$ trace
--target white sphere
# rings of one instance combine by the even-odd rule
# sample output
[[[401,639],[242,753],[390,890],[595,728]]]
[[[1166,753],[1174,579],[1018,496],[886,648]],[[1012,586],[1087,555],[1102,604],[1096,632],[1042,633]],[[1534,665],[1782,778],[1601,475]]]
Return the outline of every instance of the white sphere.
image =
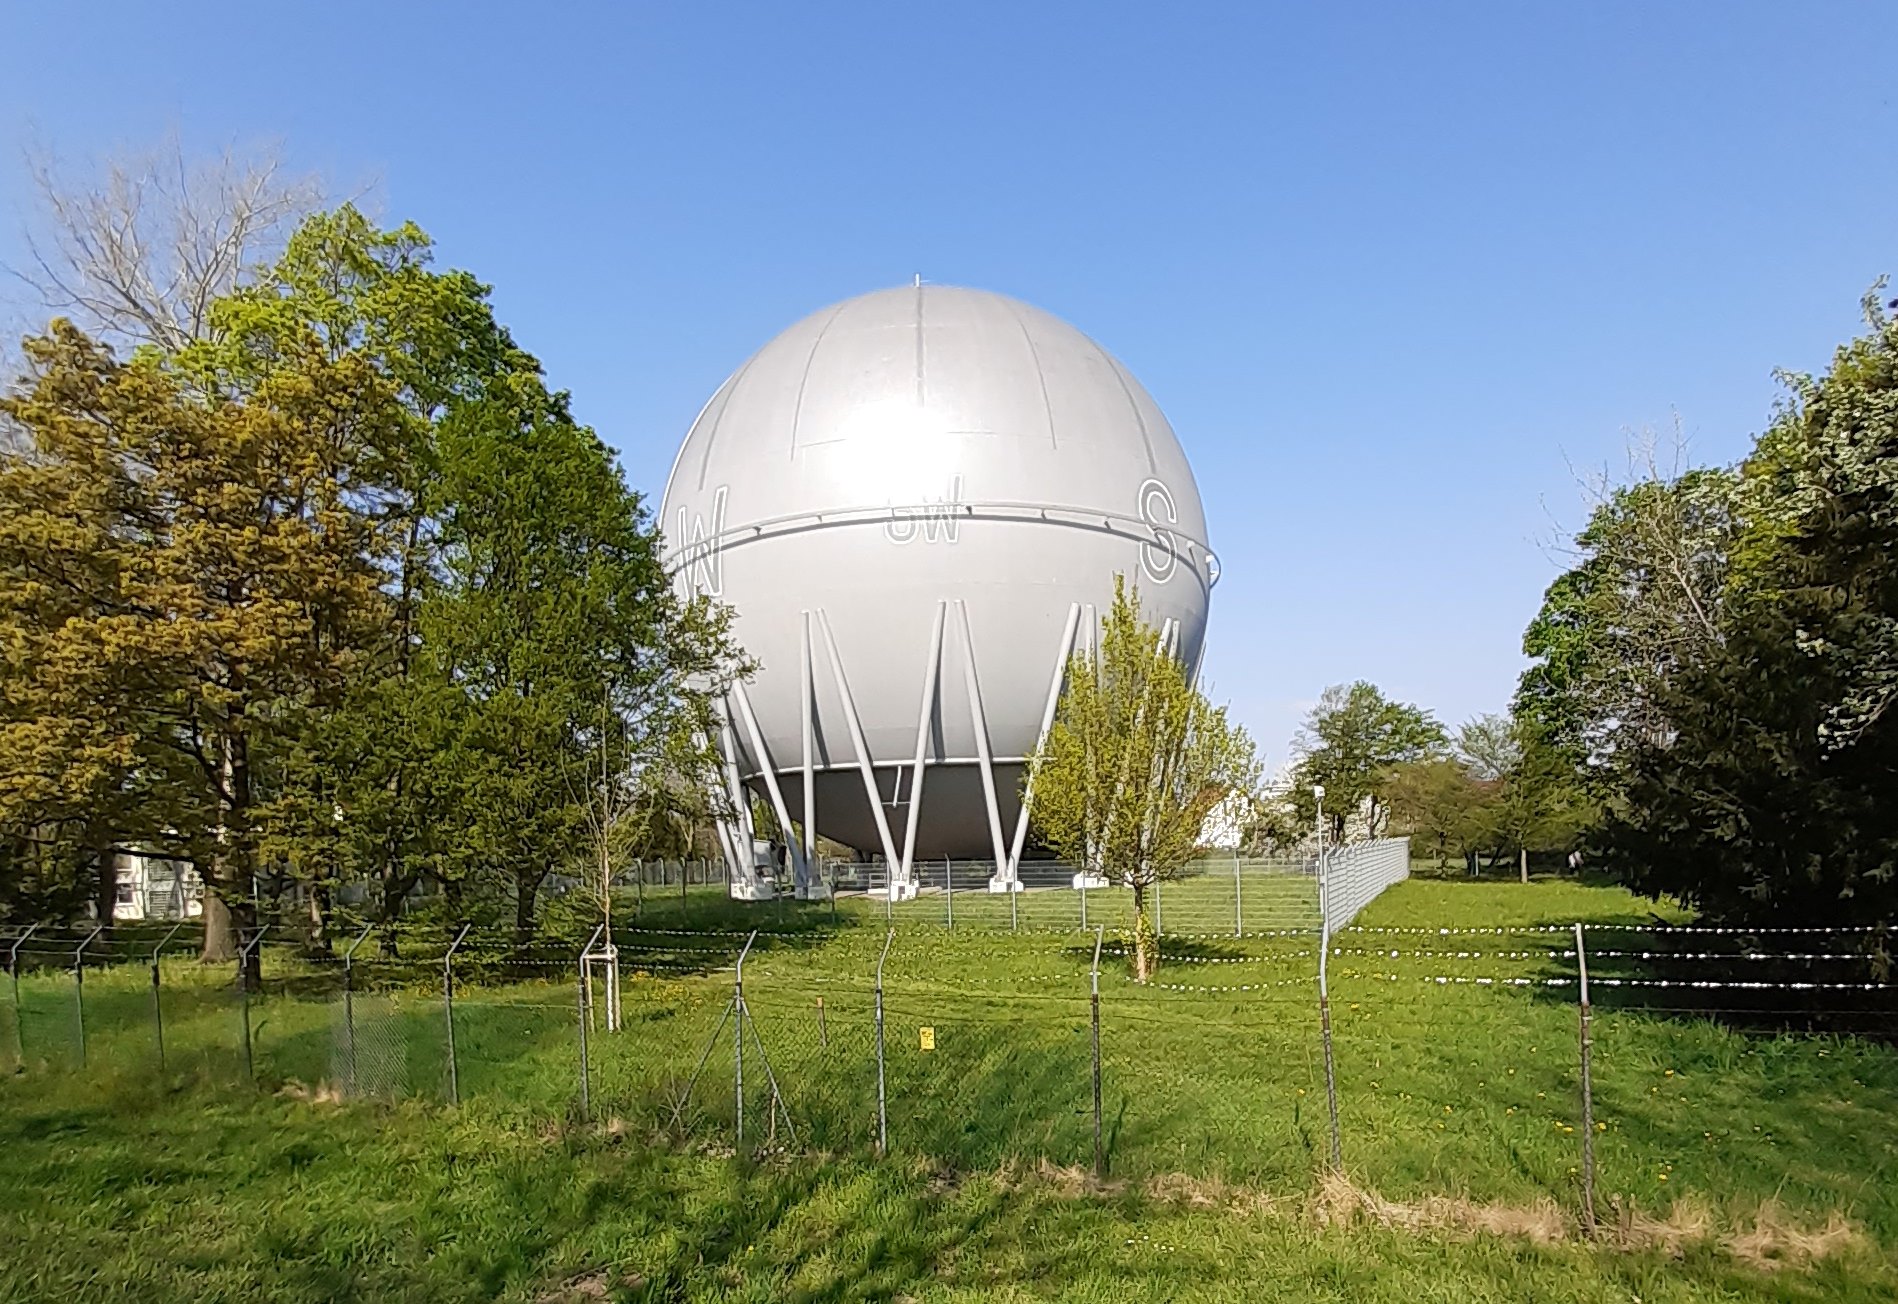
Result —
[[[737,639],[760,666],[744,692],[761,736],[762,756],[736,703],[732,728],[742,779],[762,796],[768,767],[793,818],[802,821],[806,613],[812,613],[815,825],[821,833],[866,851],[904,850],[924,692],[935,679],[914,855],[988,858],[1014,834],[1023,761],[1036,748],[1071,611],[1104,616],[1118,573],[1138,587],[1145,617],[1168,632],[1189,665],[1197,665],[1217,564],[1209,550],[1200,496],[1180,444],[1153,400],[1120,363],[1071,325],[1001,294],[935,285],[872,292],[815,313],[774,338],[721,385],[689,432],[670,475],[660,518],[678,583],[731,605]],[[886,816],[880,830],[866,792],[824,634],[832,633]],[[996,793],[992,821],[969,690],[969,645]],[[938,677],[929,658],[939,612],[945,615]]]

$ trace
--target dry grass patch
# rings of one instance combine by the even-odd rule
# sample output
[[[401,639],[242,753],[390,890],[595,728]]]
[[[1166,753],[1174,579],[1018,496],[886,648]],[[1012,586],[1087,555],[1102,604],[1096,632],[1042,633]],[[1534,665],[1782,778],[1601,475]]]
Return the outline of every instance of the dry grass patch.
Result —
[[[1050,1190],[1065,1198],[1120,1195],[1128,1188],[1124,1180],[1097,1178],[1090,1168],[1079,1165],[1057,1165],[1043,1156],[1032,1165],[1008,1159],[994,1173],[995,1180],[1005,1191],[1033,1187]]]
[[[340,1088],[330,1082],[319,1082],[313,1089],[295,1080],[289,1080],[276,1093],[282,1097],[316,1105],[341,1105],[345,1098]]]
[[[1744,1227],[1722,1233],[1713,1210],[1703,1201],[1690,1197],[1675,1201],[1660,1219],[1611,1200],[1613,1216],[1598,1228],[1597,1243],[1628,1251],[1658,1251],[1677,1258],[1696,1246],[1714,1245],[1738,1261],[1760,1270],[1809,1265],[1865,1245],[1865,1236],[1849,1219],[1835,1210],[1817,1230],[1800,1226],[1778,1202],[1767,1200]],[[1337,1174],[1324,1176],[1314,1200],[1314,1214],[1326,1225],[1348,1227],[1363,1221],[1414,1232],[1446,1233],[1455,1236],[1492,1235],[1551,1245],[1581,1239],[1580,1224],[1546,1198],[1525,1207],[1483,1202],[1452,1196],[1430,1196],[1414,1203],[1388,1199]]]
[[[1170,1173],[1149,1178],[1144,1187],[1147,1197],[1154,1202],[1186,1206],[1199,1209],[1214,1209],[1242,1215],[1269,1214],[1277,1210],[1280,1202],[1274,1197],[1257,1189],[1229,1183],[1219,1178],[1203,1178],[1181,1173]]]
[[[645,1279],[636,1272],[618,1276],[606,1269],[596,1269],[577,1275],[536,1297],[536,1304],[588,1304],[609,1299],[615,1288],[635,1292],[645,1286]]]
[[[1805,1229],[1796,1225],[1776,1201],[1768,1200],[1756,1214],[1751,1227],[1723,1238],[1720,1246],[1736,1259],[1760,1270],[1771,1270],[1783,1266],[1804,1266],[1856,1249],[1865,1242],[1862,1232],[1838,1211],[1831,1213],[1824,1226],[1816,1230]]]
[[[1574,1228],[1552,1200],[1543,1199],[1525,1207],[1475,1201],[1459,1196],[1430,1196],[1416,1202],[1392,1201],[1369,1189],[1358,1186],[1340,1173],[1325,1174],[1314,1198],[1314,1213],[1323,1224],[1347,1228],[1361,1221],[1416,1232],[1445,1232],[1455,1235],[1487,1234],[1527,1240],[1537,1244],[1555,1244],[1572,1238]]]

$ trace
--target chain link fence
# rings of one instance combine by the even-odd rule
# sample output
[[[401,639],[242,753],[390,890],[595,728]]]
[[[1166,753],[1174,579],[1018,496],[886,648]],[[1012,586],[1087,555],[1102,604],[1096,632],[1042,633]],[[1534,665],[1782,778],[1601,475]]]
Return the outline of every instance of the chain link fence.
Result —
[[[745,1153],[889,1154],[959,1170],[1045,1165],[1084,1176],[1286,1189],[1340,1157],[1352,1176],[1396,1190],[1456,1188],[1484,1198],[1558,1199],[1585,1220],[1616,1200],[1661,1197],[1692,1179],[1717,1190],[1716,1115],[1695,1112],[1711,1085],[1664,1058],[1698,1038],[1743,1077],[1760,1053],[1711,1028],[1660,1042],[1635,1015],[1756,1008],[1780,996],[1889,1030],[1893,983],[1846,978],[1861,949],[1835,936],[1764,938],[1641,923],[1443,928],[1335,923],[1329,952],[1331,1056],[1315,986],[1325,934],[1315,923],[1191,930],[1169,923],[1153,983],[1130,980],[1127,938],[1100,889],[1086,933],[1063,920],[1046,934],[1018,937],[997,918],[925,930],[809,902],[781,928],[676,927],[649,919],[569,939],[423,927],[366,928],[324,952],[263,937],[249,985],[155,931],[46,930],[0,938],[8,966],[0,1065],[53,1091],[70,1076],[203,1081],[388,1101],[411,1098],[596,1126],[659,1143]],[[1326,876],[1334,911],[1361,909],[1363,886],[1398,874],[1384,851]],[[1898,1076],[1842,1042],[1863,1097],[1898,1111]],[[1840,1144],[1865,1120],[1842,1113],[1800,1120],[1815,1145]],[[1734,1138],[1744,1164],[1783,1162],[1772,1136]],[[1241,865],[1231,906],[1256,884]]]

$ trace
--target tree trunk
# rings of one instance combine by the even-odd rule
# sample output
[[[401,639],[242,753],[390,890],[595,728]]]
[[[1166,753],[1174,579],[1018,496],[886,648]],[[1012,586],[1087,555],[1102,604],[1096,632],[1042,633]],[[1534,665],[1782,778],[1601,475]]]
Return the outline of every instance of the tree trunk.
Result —
[[[524,948],[531,944],[535,930],[535,909],[539,878],[522,875],[517,877],[515,940],[517,947]]]
[[[246,899],[227,904],[233,932],[238,940],[241,965],[238,980],[247,991],[256,992],[261,990],[261,946],[253,946],[245,953],[242,946],[256,937],[258,925],[256,905],[253,901]]]
[[[216,889],[207,884],[202,897],[203,942],[200,958],[203,963],[223,963],[235,960],[238,954],[238,948],[231,911]]]
[[[1528,861],[1528,857],[1526,848],[1519,849],[1520,865],[1520,877],[1523,884],[1529,883]]]
[[[1146,884],[1135,882],[1133,886],[1134,910],[1134,958],[1135,980],[1143,984],[1149,981],[1155,968],[1155,940],[1151,923],[1146,912]]]
[[[117,901],[118,873],[117,858],[113,850],[113,839],[102,821],[91,826],[89,840],[95,875],[94,881],[96,922],[110,936],[114,926]]]
[[[329,906],[329,894],[327,888],[313,882],[307,887],[308,916],[306,945],[309,952],[314,955],[327,955],[332,952],[327,927],[327,918]]]
[[[255,926],[255,908],[248,895],[254,886],[251,880],[247,820],[250,794],[247,746],[243,736],[227,725],[220,742],[220,773],[222,789],[215,850],[209,872],[204,875],[203,915],[205,930],[201,960],[208,963],[234,960]]]

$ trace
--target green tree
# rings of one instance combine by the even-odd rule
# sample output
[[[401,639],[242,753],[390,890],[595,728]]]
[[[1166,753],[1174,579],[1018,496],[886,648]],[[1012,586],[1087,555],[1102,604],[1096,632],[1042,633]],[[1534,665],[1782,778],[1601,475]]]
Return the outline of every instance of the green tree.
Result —
[[[1493,795],[1478,815],[1480,834],[1499,855],[1516,854],[1526,883],[1528,858],[1532,852],[1563,849],[1572,846],[1590,822],[1594,806],[1568,759],[1534,734],[1522,728],[1517,741],[1517,753],[1508,770],[1495,782]]]
[[[418,882],[434,879],[462,913],[469,895],[509,897],[516,931],[531,933],[540,884],[556,866],[577,867],[602,779],[591,768],[599,756],[611,757],[610,786],[627,787],[681,735],[709,736],[710,704],[743,665],[728,636],[722,608],[675,596],[659,562],[659,534],[600,439],[573,419],[566,394],[548,389],[538,364],[493,317],[486,287],[465,272],[435,270],[428,238],[412,225],[383,232],[348,207],[304,223],[274,271],[237,298],[235,313],[265,342],[314,322],[336,350],[364,358],[392,385],[399,422],[382,448],[385,473],[374,500],[392,549],[382,568],[391,616],[384,644],[365,666],[356,691],[326,714],[279,808],[286,814],[285,847],[314,846],[332,796],[353,854],[335,872],[366,875],[380,883],[383,917],[392,918]]]
[[[68,739],[110,736],[118,745],[101,782],[115,793],[167,776],[175,799],[165,805],[206,883],[206,957],[230,958],[235,930],[252,924],[250,891],[257,864],[255,760],[290,709],[332,693],[378,614],[373,521],[348,493],[384,405],[379,377],[347,359],[335,359],[311,335],[292,340],[271,366],[239,379],[220,348],[196,344],[174,358],[149,350],[123,365],[71,327],[57,322],[50,336],[27,343],[34,382],[3,403],[27,450],[10,464],[38,474],[38,515],[16,499],[0,502],[0,516],[18,524],[63,514],[87,521],[99,492],[110,496],[113,527],[73,543],[83,567],[63,577],[71,605],[66,619],[12,611],[11,638],[37,648],[38,664],[9,676],[37,704],[39,725]],[[81,677],[134,688],[82,705],[73,692]],[[113,588],[101,601],[85,601],[76,576],[110,574]],[[88,771],[70,757],[60,768],[69,791]]]
[[[1198,691],[1180,663],[1165,650],[1158,631],[1140,618],[1137,593],[1117,576],[1115,598],[1105,623],[1097,659],[1078,654],[1070,662],[1054,725],[1033,759],[1026,782],[1032,797],[1032,820],[1046,846],[1087,873],[1123,883],[1131,889],[1135,920],[1135,976],[1145,982],[1158,961],[1146,902],[1153,884],[1178,877],[1194,853],[1210,813],[1232,793],[1254,791],[1260,775],[1251,739]]]
[[[1509,716],[1498,713],[1489,713],[1474,717],[1458,728],[1452,741],[1452,750],[1457,761],[1475,778],[1482,781],[1500,781],[1518,766],[1524,752],[1519,724]]]
[[[1625,798],[1611,810],[1604,837],[1613,861],[1644,891],[1678,894],[1716,920],[1880,927],[1898,921],[1898,821],[1889,797],[1898,762],[1898,722],[1889,706],[1898,692],[1898,336],[1898,324],[1869,296],[1867,333],[1838,350],[1826,375],[1787,377],[1792,395],[1743,467],[1748,515],[1715,649],[1669,681],[1660,699],[1668,730],[1630,750]],[[1870,932],[1879,965],[1889,965],[1888,935]]]
[[[1625,484],[1595,488],[1592,516],[1575,540],[1576,563],[1552,583],[1522,642],[1531,664],[1521,675],[1511,713],[1604,796],[1618,789],[1628,748],[1664,738],[1669,728],[1660,700],[1672,675],[1716,652],[1722,639],[1731,564],[1743,523],[1740,479],[1718,467],[1664,471],[1651,455],[1635,459],[1636,478]]]
[[[1343,839],[1349,818],[1362,815],[1368,835],[1380,836],[1389,818],[1384,789],[1394,766],[1441,755],[1448,743],[1444,728],[1426,710],[1386,698],[1372,683],[1358,682],[1327,687],[1296,738],[1291,799],[1301,821],[1309,828],[1316,816],[1312,785],[1324,785],[1331,837]]]
[[[1502,781],[1480,779],[1460,760],[1435,757],[1399,763],[1392,767],[1383,788],[1392,828],[1411,837],[1414,843],[1432,850],[1439,862],[1455,857],[1467,857],[1485,846],[1493,820],[1490,808],[1495,804]]]
[[[34,883],[54,882],[47,866],[109,861],[107,835],[168,840],[163,851],[195,862],[207,881],[206,958],[228,955],[249,918],[259,870],[287,871],[309,888],[311,942],[324,944],[327,897],[342,880],[370,878],[387,920],[426,878],[458,916],[507,907],[525,934],[544,875],[581,855],[591,756],[607,752],[631,784],[683,737],[707,737],[713,700],[742,669],[720,608],[677,596],[659,565],[659,534],[604,447],[493,317],[485,287],[464,272],[434,270],[427,238],[412,226],[380,231],[348,207],[304,222],[275,266],[210,306],[211,329],[169,351],[152,344],[124,363],[64,323],[28,346],[34,374],[0,409],[8,436],[0,485],[0,832],[35,851]]]

